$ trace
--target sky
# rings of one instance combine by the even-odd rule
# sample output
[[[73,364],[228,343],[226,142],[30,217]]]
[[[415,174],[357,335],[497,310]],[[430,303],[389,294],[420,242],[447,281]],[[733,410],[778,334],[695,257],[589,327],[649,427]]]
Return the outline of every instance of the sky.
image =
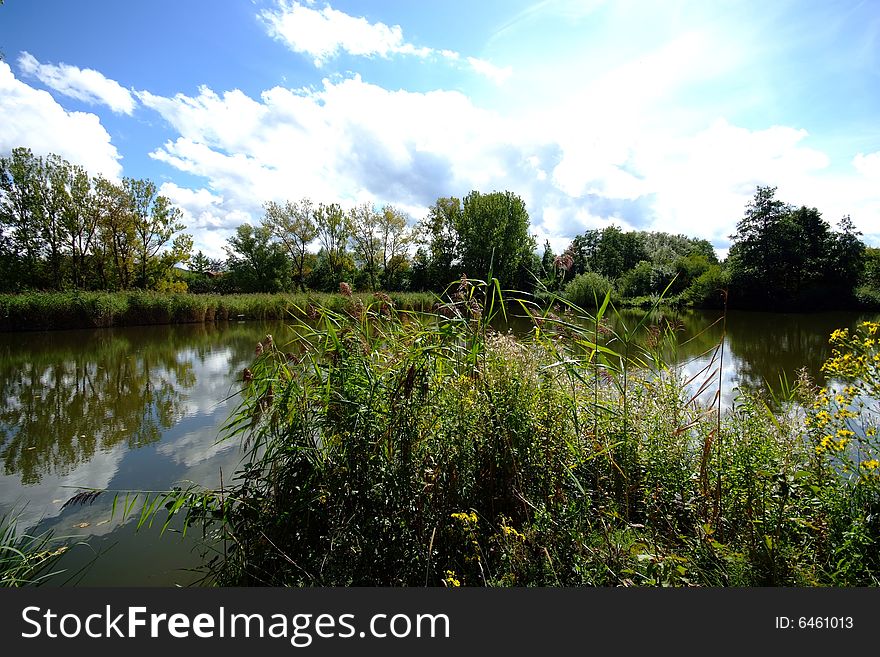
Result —
[[[153,0],[147,3],[112,0],[5,0],[0,10],[0,156],[22,145],[41,155],[54,153],[110,178],[150,178],[182,212],[196,249],[221,258],[226,240],[242,222],[259,223],[265,202],[309,198],[316,202],[392,204],[418,222],[438,197],[508,189],[524,198],[539,245],[548,239],[557,253],[584,230],[608,226],[679,233],[708,239],[723,257],[744,208],[758,185],[776,186],[778,199],[819,209],[830,224],[849,214],[867,244],[880,247],[880,0],[851,1],[503,0],[297,0]]]

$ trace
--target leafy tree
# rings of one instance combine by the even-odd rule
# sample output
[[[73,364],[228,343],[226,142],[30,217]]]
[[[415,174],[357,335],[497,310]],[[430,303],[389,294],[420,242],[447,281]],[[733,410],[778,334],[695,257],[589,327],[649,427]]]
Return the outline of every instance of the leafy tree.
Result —
[[[301,290],[305,290],[306,264],[307,260],[308,246],[319,235],[315,219],[315,209],[310,199],[304,198],[298,202],[286,201],[283,205],[273,202],[268,203],[264,206],[265,212],[263,219],[263,223],[284,246],[293,263],[294,271],[294,282]]]
[[[102,289],[130,289],[135,266],[137,235],[131,205],[131,198],[124,187],[99,176],[95,181],[96,209],[98,216],[99,237],[98,258],[100,285]]]
[[[633,268],[642,260],[647,260],[648,256],[638,235],[633,232],[624,232],[616,226],[611,225],[602,230],[594,252],[590,260],[592,269],[613,280],[619,278],[627,271]]]
[[[858,282],[863,264],[864,245],[848,216],[840,222],[840,232],[834,233],[817,209],[804,206],[796,208],[775,199],[775,188],[758,187],[754,199],[747,205],[744,218],[738,223],[728,261],[731,278],[732,302],[741,305],[769,307],[794,305],[816,307],[842,304],[852,297],[854,287]]]
[[[851,291],[863,274],[865,263],[864,259],[866,248],[865,244],[860,240],[861,232],[856,229],[850,217],[846,215],[838,223],[839,230],[831,248],[831,274],[835,287],[842,291]]]
[[[212,271],[211,264],[211,260],[200,250],[190,259],[189,266],[190,271],[201,274],[206,274],[210,271]]]
[[[387,290],[399,289],[402,285],[400,277],[409,264],[408,257],[409,250],[414,240],[413,234],[409,227],[406,215],[392,206],[385,205],[377,218],[377,225],[380,242],[382,273],[382,287]]]
[[[567,249],[571,254],[573,258],[573,263],[571,271],[575,276],[592,270],[592,260],[595,255],[597,249],[601,231],[597,230],[589,230],[583,234],[575,236]]]
[[[99,216],[91,180],[85,169],[79,166],[67,166],[65,172],[67,193],[62,213],[62,220],[69,245],[70,267],[70,276],[73,287],[77,289],[86,287],[88,279],[87,264],[92,257],[94,247],[98,234],[98,222]]]
[[[426,254],[428,287],[437,290],[443,290],[459,276],[452,270],[459,258],[459,241],[458,228],[462,219],[462,207],[460,199],[453,197],[441,197],[429,209],[428,215],[419,226],[420,242],[428,247]]]
[[[374,290],[378,289],[381,240],[379,233],[379,216],[370,203],[364,203],[351,208],[346,214],[346,227],[355,257],[361,267],[361,271],[366,279],[368,288]]]
[[[509,191],[484,194],[473,190],[464,200],[461,215],[456,226],[462,267],[469,276],[479,278],[487,277],[491,273],[505,287],[525,288],[529,283],[526,273],[536,246],[534,237],[529,234],[529,216],[521,198]]]
[[[182,215],[180,210],[172,206],[168,198],[157,194],[156,185],[150,181],[125,178],[122,185],[129,198],[133,226],[136,237],[135,256],[138,273],[137,285],[144,289],[152,287],[160,280],[166,279],[173,267],[189,259],[193,240],[187,235],[174,236],[186,227],[179,221]],[[163,253],[164,247],[170,243],[171,248]]]
[[[26,273],[32,285],[39,268],[44,245],[44,234],[43,228],[47,190],[46,171],[42,158],[35,156],[28,148],[15,148],[9,157],[0,158],[0,225],[8,244],[9,253],[15,258],[12,264],[15,277],[19,281],[24,280]]]
[[[618,290],[623,297],[633,297],[648,296],[656,291],[654,283],[654,267],[650,261],[642,260],[633,268],[623,274],[618,281]]]
[[[347,243],[349,239],[349,232],[344,212],[339,204],[333,203],[326,205],[321,203],[315,213],[315,220],[317,232],[317,237],[321,245],[323,253],[323,258],[319,257],[319,265],[327,272],[318,276],[323,282],[325,289],[335,290],[342,281],[343,275],[347,265]]]
[[[285,253],[284,247],[272,241],[272,232],[265,226],[254,227],[249,224],[242,224],[237,229],[235,235],[229,237],[225,249],[228,255],[227,266],[234,285],[240,290],[246,292],[278,292],[288,288],[290,280],[290,262]]]
[[[555,268],[554,264],[555,256],[548,238],[544,245],[543,254],[541,260],[541,267],[542,273],[545,279],[551,277]]]

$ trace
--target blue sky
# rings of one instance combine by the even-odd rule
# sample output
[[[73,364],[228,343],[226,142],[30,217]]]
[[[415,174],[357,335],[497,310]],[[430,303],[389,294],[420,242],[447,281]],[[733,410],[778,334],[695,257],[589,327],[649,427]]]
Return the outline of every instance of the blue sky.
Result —
[[[264,202],[305,197],[324,202],[393,204],[420,220],[436,197],[508,189],[525,198],[535,234],[560,251],[576,233],[613,224],[626,228],[680,232],[707,238],[722,252],[757,184],[775,185],[782,200],[817,207],[832,224],[849,213],[869,244],[880,245],[880,2],[543,0],[423,1],[161,0],[145,3],[111,1],[6,0],[0,10],[0,154],[25,145],[42,154],[53,152],[109,177],[149,177],[183,210],[197,248],[219,257],[226,239],[241,221],[259,222]]]

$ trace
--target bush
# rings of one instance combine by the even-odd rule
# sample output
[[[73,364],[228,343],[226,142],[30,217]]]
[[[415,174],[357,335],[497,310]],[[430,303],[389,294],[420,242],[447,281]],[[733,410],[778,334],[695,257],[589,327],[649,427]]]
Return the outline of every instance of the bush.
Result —
[[[684,300],[692,306],[704,308],[719,308],[723,306],[723,298],[722,291],[727,289],[729,282],[729,277],[726,271],[719,265],[711,265],[706,271],[699,275],[683,293]]]
[[[607,294],[614,287],[609,279],[595,272],[587,272],[578,275],[565,286],[564,295],[567,299],[576,305],[585,308],[594,308],[601,304]]]

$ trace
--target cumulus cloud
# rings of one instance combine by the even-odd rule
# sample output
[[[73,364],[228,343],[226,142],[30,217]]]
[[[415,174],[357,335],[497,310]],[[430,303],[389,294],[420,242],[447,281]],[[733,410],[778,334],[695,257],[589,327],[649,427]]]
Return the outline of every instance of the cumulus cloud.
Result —
[[[0,115],[3,119],[0,123],[0,153],[9,153],[14,147],[25,146],[31,148],[36,154],[45,155],[55,153],[74,163],[80,164],[93,174],[100,173],[114,179],[121,175],[120,156],[96,114],[66,111],[48,92],[35,89],[17,79],[8,65],[0,61]]]
[[[858,153],[853,160],[853,164],[858,172],[867,178],[880,183],[880,151],[867,154]]]
[[[251,214],[228,202],[221,196],[214,194],[205,188],[193,189],[181,187],[171,182],[164,182],[159,189],[160,194],[167,197],[182,212],[183,221],[194,240],[194,252],[200,251],[210,258],[224,258],[228,238],[234,234],[236,228],[243,223],[255,223]]]
[[[94,69],[83,69],[63,63],[56,65],[40,63],[34,56],[27,52],[22,52],[18,59],[19,69],[27,76],[34,77],[50,88],[66,96],[91,104],[102,104],[108,106],[113,112],[131,115],[136,105],[133,95],[116,81],[109,79]]]
[[[318,10],[293,2],[281,0],[276,10],[265,10],[260,14],[267,26],[271,36],[286,43],[293,51],[314,57],[316,66],[321,66],[323,62],[336,56],[342,51],[354,55],[387,57],[392,54],[412,54],[425,57],[433,51],[427,48],[418,48],[404,41],[400,25],[389,26],[381,22],[371,23],[365,18],[352,16],[328,6]]]
[[[756,185],[776,185],[783,200],[818,207],[831,222],[848,212],[863,231],[879,201],[877,189],[867,182],[877,158],[859,155],[852,163],[866,174],[860,182],[831,175],[829,155],[811,146],[808,132],[788,125],[749,129],[720,118],[689,132],[662,130],[635,122],[622,126],[581,120],[576,107],[518,116],[480,107],[459,91],[391,91],[354,77],[324,81],[321,88],[293,90],[277,87],[253,98],[238,90],[219,93],[203,87],[196,96],[164,97],[141,93],[141,101],[161,114],[180,134],[152,152],[151,157],[206,180],[203,190],[168,187],[170,196],[188,212],[197,228],[196,239],[220,247],[219,235],[227,235],[238,222],[259,220],[264,201],[308,197],[320,201],[391,203],[409,210],[417,220],[439,196],[508,189],[522,196],[530,210],[533,232],[559,250],[580,231],[614,224],[622,228],[679,232],[710,239],[722,253]]]
[[[461,54],[448,49],[436,49],[424,46],[417,46],[405,40],[402,28],[398,25],[390,26],[381,22],[371,22],[364,17],[355,17],[333,8],[328,4],[321,9],[315,9],[294,0],[279,0],[276,8],[263,10],[260,14],[270,36],[286,45],[294,52],[312,57],[316,67],[320,67],[343,52],[355,56],[388,58],[393,55],[407,55],[423,58],[435,57],[455,64],[461,60]],[[466,62],[470,70],[500,84],[512,75],[512,67],[499,67],[485,60],[467,56]]]

